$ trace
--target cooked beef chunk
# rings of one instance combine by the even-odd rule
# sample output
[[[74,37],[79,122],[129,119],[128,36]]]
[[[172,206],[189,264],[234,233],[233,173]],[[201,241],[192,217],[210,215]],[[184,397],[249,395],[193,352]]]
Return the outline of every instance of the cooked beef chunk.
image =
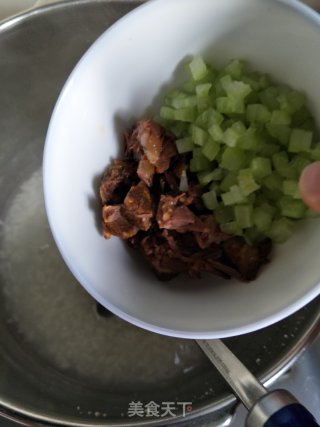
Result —
[[[202,228],[201,220],[186,206],[191,205],[192,199],[184,193],[180,195],[175,197],[166,195],[161,195],[159,203],[156,217],[159,227],[171,230],[181,231],[181,232],[198,230]]]
[[[145,119],[138,122],[131,132],[125,134],[125,138],[127,147],[125,152],[126,156],[132,157],[137,160],[139,160],[143,157],[147,158],[151,165],[154,165],[157,173],[162,173],[168,169],[170,165],[171,158],[178,154],[175,146],[175,142],[172,136],[170,135],[156,123],[149,119]]]
[[[260,268],[266,262],[269,255],[271,251],[271,245],[269,240],[264,241],[260,243],[256,246],[250,246],[245,243],[240,237],[234,237],[226,241],[225,241],[223,245],[225,254],[240,273],[243,280],[251,280],[255,279]]]
[[[168,189],[172,191],[174,194],[178,194],[182,192],[179,191],[179,184],[178,180],[176,176],[173,172],[169,171],[165,171],[164,174],[164,178],[168,187]]]
[[[181,273],[185,273],[192,277],[201,277],[201,273],[211,273],[226,278],[235,277],[241,280],[251,280],[255,278],[261,266],[267,262],[271,249],[271,241],[264,241],[255,247],[248,246],[242,238],[234,237],[222,232],[214,217],[204,206],[201,196],[205,190],[197,181],[196,177],[188,172],[188,192],[180,192],[179,187],[182,172],[187,170],[187,155],[178,155],[173,137],[157,124],[149,120],[141,120],[129,131],[125,133],[126,148],[123,160],[115,160],[103,175],[100,186],[100,196],[102,204],[103,232],[106,238],[115,235],[127,241],[132,248],[139,249],[152,267],[158,278],[168,280]]]
[[[160,155],[163,149],[163,143],[162,130],[160,126],[154,122],[150,120],[142,120],[137,123],[137,125],[133,133],[134,133],[142,148],[144,153],[152,165],[156,165],[157,161],[159,161]]]
[[[138,177],[149,187],[153,186],[152,185],[153,179],[155,172],[155,166],[150,163],[150,162],[145,155],[140,161],[138,166],[137,173]]]
[[[108,239],[113,235],[119,237],[123,239],[127,239],[133,236],[137,233],[139,229],[134,225],[126,218],[124,210],[122,205],[115,205],[113,206],[105,205],[102,210],[103,222],[103,233],[105,238]]]
[[[176,255],[167,242],[159,240],[157,235],[150,235],[141,239],[141,250],[145,257],[151,264],[158,277],[166,278],[173,277],[178,274],[183,272],[187,272],[187,263],[181,260],[174,255]]]
[[[127,219],[140,230],[146,231],[150,228],[153,215],[153,204],[149,189],[144,182],[140,181],[138,185],[131,187],[125,198],[124,202],[125,214]]]
[[[177,153],[176,147],[174,141],[170,138],[168,138],[164,141],[163,146],[160,155],[157,161],[154,163],[156,168],[157,173],[162,173],[168,170],[170,166],[171,160]]]
[[[219,226],[215,220],[213,215],[204,215],[200,217],[202,222],[205,226],[204,230],[199,232],[195,232],[195,237],[199,247],[203,249],[207,248],[212,245],[212,243],[218,244],[225,240],[229,239],[230,237],[229,235],[221,231]]]
[[[115,159],[103,174],[100,185],[100,197],[102,204],[117,204],[122,202],[126,193],[126,191],[132,183],[132,181],[134,178],[136,169],[136,165],[132,161],[124,160],[119,160]]]

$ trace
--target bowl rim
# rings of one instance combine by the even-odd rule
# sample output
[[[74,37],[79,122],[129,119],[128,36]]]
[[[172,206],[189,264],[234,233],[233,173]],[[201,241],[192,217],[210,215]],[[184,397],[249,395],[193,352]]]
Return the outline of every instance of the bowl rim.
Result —
[[[96,292],[95,288],[88,285],[65,249],[62,240],[58,234],[55,224],[54,216],[50,207],[50,198],[48,192],[48,169],[50,153],[52,142],[51,135],[55,126],[57,115],[69,90],[72,85],[74,77],[87,59],[91,54],[106,38],[112,40],[114,30],[124,27],[127,21],[140,14],[144,11],[156,7],[161,3],[164,7],[168,3],[183,1],[184,0],[148,0],[137,7],[119,19],[103,32],[87,50],[79,60],[71,72],[64,84],[54,107],[50,120],[45,141],[43,156],[43,190],[44,194],[45,208],[51,232],[64,261],[74,276],[84,289],[98,302],[119,317],[134,325],[152,332],[164,335],[178,338],[197,339],[208,339],[225,338],[245,334],[259,330],[278,322],[294,313],[306,305],[314,299],[320,294],[320,281],[301,298],[280,310],[258,320],[249,322],[244,325],[237,327],[225,329],[216,329],[213,331],[188,331],[158,326],[150,322],[144,320],[138,316],[132,316],[105,299]],[[320,30],[320,14],[305,4],[297,0],[268,0],[279,5],[283,5],[297,12],[303,17],[307,18],[310,22],[317,25]],[[265,0],[258,0],[262,2]]]

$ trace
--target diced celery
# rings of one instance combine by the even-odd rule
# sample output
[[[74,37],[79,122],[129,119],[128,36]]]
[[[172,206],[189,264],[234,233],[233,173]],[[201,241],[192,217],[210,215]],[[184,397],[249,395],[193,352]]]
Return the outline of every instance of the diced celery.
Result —
[[[293,222],[290,220],[286,218],[281,218],[273,221],[269,230],[266,234],[276,243],[283,243],[288,240],[288,238],[292,235],[293,231]]]
[[[255,228],[257,227],[252,227],[247,229],[246,229],[243,235],[245,242],[249,245],[254,245],[260,241],[265,237],[260,231]]]
[[[304,94],[300,93],[301,92],[287,90],[283,91],[282,89],[282,91],[278,97],[278,101],[280,105],[280,109],[285,111],[289,113],[291,115],[300,109],[305,103],[305,98]]]
[[[227,223],[231,221],[234,221],[235,217],[234,215],[234,211],[232,207],[224,206],[219,206],[214,212],[214,216],[216,220],[219,224],[223,224]]]
[[[191,128],[191,133],[193,142],[197,145],[202,146],[208,141],[209,137],[208,133],[198,126],[194,125],[192,125]]]
[[[179,190],[183,192],[187,192],[189,188],[188,183],[188,178],[185,170],[183,170],[181,174],[179,188]]]
[[[277,207],[265,201],[261,201],[257,206],[259,208],[260,208],[266,212],[273,218],[276,216],[277,212]]]
[[[215,192],[216,191],[210,190],[212,191],[207,192],[202,195],[202,199],[206,208],[210,210],[214,210],[218,205],[217,196]]]
[[[259,97],[263,105],[265,105],[270,111],[275,110],[279,108],[278,95],[279,95],[278,90],[274,87],[269,87],[259,93]]]
[[[290,179],[295,177],[295,172],[290,165],[286,152],[282,151],[282,152],[277,153],[272,156],[272,160],[274,168],[278,173],[280,175],[285,178],[290,178]]]
[[[296,127],[301,128],[304,123],[309,121],[310,119],[313,120],[312,116],[308,108],[304,104],[299,110],[294,113],[292,117],[292,121],[295,125]]]
[[[221,198],[224,205],[225,206],[230,206],[235,204],[236,202],[235,203],[233,195],[230,191],[222,194],[221,193]]]
[[[195,56],[189,65],[190,71],[192,76],[195,81],[198,81],[202,79],[207,75],[209,71],[207,66],[205,62],[201,56]]]
[[[231,127],[241,135],[245,134],[245,133],[247,129],[245,125],[240,121],[237,121],[233,123]]]
[[[220,125],[224,119],[222,115],[218,112],[212,108],[208,108],[199,115],[196,120],[196,124],[201,127],[206,128],[208,128],[208,132],[210,127],[210,126],[214,124]]]
[[[208,170],[210,166],[210,162],[209,161],[206,157],[202,156],[195,156],[197,157],[193,157],[190,162],[190,171],[193,172],[198,172],[206,170]]]
[[[290,127],[286,125],[278,124],[266,123],[266,128],[270,136],[278,140],[281,144],[286,145],[288,144],[290,137],[291,131]]]
[[[234,99],[230,97],[220,97],[216,99],[216,107],[218,111],[219,112],[225,114],[244,114],[245,112],[245,106],[243,100],[240,100]]]
[[[232,235],[236,235],[239,231],[239,227],[236,221],[233,221],[229,222],[220,224],[220,228],[224,233]]]
[[[311,150],[310,151],[310,155],[311,159],[315,161],[319,161],[320,159],[320,142],[316,147]]]
[[[266,185],[265,188],[264,194],[266,198],[266,199],[269,203],[273,203],[277,202],[283,197],[283,193],[277,188],[276,188],[272,190],[268,189],[268,188]],[[265,180],[268,180],[269,178],[270,177],[266,177]]]
[[[280,175],[278,173],[274,172],[268,176],[262,181],[262,185],[272,191],[277,190],[281,190],[282,186],[282,179]]]
[[[282,186],[282,190],[285,195],[290,196],[295,199],[301,199],[298,186],[298,182],[293,180],[284,180]]]
[[[204,145],[202,151],[202,152],[206,158],[207,157],[210,161],[214,160],[219,152],[220,148],[220,145],[215,141],[211,139],[209,139]]]
[[[266,123],[270,120],[271,114],[267,108],[262,104],[251,104],[247,106],[246,112],[246,116],[248,121],[253,123],[257,122],[260,123]]]
[[[231,127],[224,132],[222,139],[222,143],[223,142],[230,147],[235,147],[241,136],[238,132]]]
[[[229,206],[241,203],[245,203],[246,199],[242,193],[240,187],[237,185],[233,185],[227,193],[221,194],[221,198],[223,203],[225,206]]]
[[[247,97],[252,91],[252,89],[249,84],[247,84],[241,81],[233,81],[229,88],[227,92],[228,96],[233,97],[239,99],[243,99]]]
[[[310,150],[313,135],[312,132],[303,130],[301,129],[293,129],[291,133],[289,144],[289,152],[294,153],[302,152],[306,152]]]
[[[232,127],[233,124],[237,122],[236,118],[227,118],[222,122],[221,127],[221,129],[224,131],[231,127]]]
[[[303,202],[299,200],[295,200],[290,197],[286,196],[279,201],[279,203],[282,215],[290,218],[297,219],[303,218],[305,214],[306,210],[306,208]]]
[[[290,163],[291,168],[296,172],[297,177],[299,177],[304,168],[310,163],[310,161],[309,159],[305,157],[300,155],[296,155],[295,157],[294,155]]]
[[[190,108],[183,108],[176,110],[174,110],[174,119],[178,121],[189,122],[193,123],[195,121],[196,115],[196,109],[192,107],[188,107]]]
[[[172,102],[172,106],[177,109],[185,108],[194,107],[197,105],[197,97],[195,96],[185,96],[183,97],[179,97],[173,98]]]
[[[190,171],[196,173],[200,184],[208,188],[202,199],[208,209],[213,210],[216,220],[222,225],[221,229],[234,235],[241,235],[247,243],[254,244],[268,235],[275,242],[283,242],[292,234],[293,221],[312,214],[301,201],[298,186],[299,177],[304,168],[313,161],[320,160],[320,143],[315,144],[319,135],[303,94],[288,87],[274,84],[267,75],[245,70],[243,61],[233,60],[221,71],[214,70],[199,56],[195,56],[189,66],[192,77],[180,88],[172,91],[166,96],[158,122],[171,131],[177,138],[176,145],[179,153],[192,153],[189,165]],[[180,191],[187,191],[188,181],[185,170],[180,179]]]
[[[175,122],[170,125],[168,125],[164,127],[169,127],[172,133],[179,139],[181,139],[185,137],[185,136],[188,132],[188,128],[189,124],[185,122]]]
[[[228,73],[227,75],[223,75],[220,79],[220,83],[226,94],[228,94],[228,90],[233,81],[230,75]]]
[[[235,147],[242,136],[244,136],[246,132],[246,128],[245,127],[242,123],[238,121],[233,124],[230,128],[226,129],[222,137],[222,142],[223,142],[230,147]]]
[[[229,97],[236,99],[243,99],[252,92],[250,85],[245,83],[241,81],[233,81],[230,76],[231,75],[224,75],[220,80],[221,85],[228,96]]]
[[[183,88],[184,91],[188,93],[193,94],[195,93],[195,89],[196,83],[195,84],[194,80],[189,80],[185,82],[182,88]]]
[[[256,128],[250,127],[242,134],[242,135],[238,145],[244,150],[254,151],[258,150],[261,145],[261,139]]]
[[[180,139],[178,139],[176,141],[176,146],[179,153],[181,154],[192,151],[194,147],[194,145],[192,139],[188,137]]]
[[[291,122],[291,118],[290,116],[287,112],[279,110],[274,110],[271,115],[270,122],[273,125],[289,125]]]
[[[230,191],[233,196],[235,203],[244,203],[247,201],[243,192],[240,186],[236,185],[232,185],[230,188]]]
[[[209,189],[212,190],[214,190],[216,192],[217,196],[221,194],[221,191],[219,183],[216,181],[212,182],[211,183],[209,186]]]
[[[203,84],[198,84],[195,89],[196,89],[196,94],[198,98],[208,98],[210,90],[211,90],[212,86],[212,84],[210,83],[201,83]]]
[[[214,123],[216,124],[212,124],[208,130],[209,133],[215,141],[220,142],[222,142],[224,133],[223,131],[218,123]]]
[[[210,109],[209,112],[209,124],[214,123],[219,125],[223,122],[224,118],[223,115],[216,110],[212,109]]]
[[[181,91],[174,89],[166,95],[165,100],[165,105],[170,106],[172,106],[172,102],[174,98],[179,97],[181,95]]]
[[[162,106],[160,110],[160,117],[164,119],[173,120],[175,120],[175,110],[173,108],[165,106]]]
[[[238,171],[243,168],[247,165],[247,159],[246,155],[244,151],[238,148],[227,147],[224,151],[222,155],[221,164],[222,167],[230,171]]]
[[[248,228],[253,226],[253,223],[252,206],[248,205],[237,205],[234,207],[235,217],[236,221],[239,227],[243,229],[244,228]]]
[[[258,230],[263,232],[268,230],[270,228],[272,220],[272,215],[261,207],[255,207],[253,211],[253,222],[255,226],[256,226]]]
[[[203,157],[202,150],[202,148],[197,146],[195,146],[193,150],[193,157],[195,158],[199,157]]]
[[[227,192],[233,185],[237,185],[238,184],[238,180],[237,175],[235,172],[229,172],[223,179],[220,186],[221,190]]]
[[[247,66],[246,62],[241,60],[235,59],[233,61],[232,59],[224,69],[224,73],[225,72],[234,78],[241,78],[241,77],[245,71]]]
[[[261,144],[257,151],[260,156],[265,157],[272,157],[275,153],[279,152],[281,148],[279,145],[279,144],[268,143],[265,143]]]
[[[251,169],[243,169],[239,171],[238,178],[239,185],[241,190],[245,197],[256,191],[261,187],[255,182]]]
[[[218,168],[215,168],[212,172],[212,180],[215,181],[221,181],[223,179],[224,175],[224,173],[222,169],[217,167]]]
[[[251,165],[250,165],[253,175],[255,179],[260,180],[271,174],[272,172],[271,162],[269,158],[261,157],[256,157],[251,161]]]

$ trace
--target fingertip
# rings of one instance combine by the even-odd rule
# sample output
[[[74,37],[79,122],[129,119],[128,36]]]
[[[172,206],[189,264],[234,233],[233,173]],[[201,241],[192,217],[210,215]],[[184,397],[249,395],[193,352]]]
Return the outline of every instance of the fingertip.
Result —
[[[320,161],[316,161],[305,168],[302,173],[300,177],[299,184],[299,189],[301,197],[305,204],[315,211],[320,213]]]

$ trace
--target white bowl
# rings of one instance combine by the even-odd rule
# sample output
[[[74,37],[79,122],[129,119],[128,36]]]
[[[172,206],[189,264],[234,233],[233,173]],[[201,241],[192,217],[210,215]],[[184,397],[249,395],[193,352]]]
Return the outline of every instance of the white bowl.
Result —
[[[320,19],[318,15],[296,1],[254,0],[154,0],[136,9],[107,30],[93,45],[80,61],[66,83],[53,113],[47,137],[44,156],[44,185],[46,205],[50,224],[57,244],[69,268],[89,293],[104,306],[122,318],[139,326],[158,333],[188,338],[215,338],[244,334],[272,324],[293,313],[317,296],[320,291],[320,261],[319,257],[320,225],[319,220],[305,221],[287,243],[276,248],[273,260],[252,283],[240,283],[236,280],[226,281],[213,276],[194,281],[182,276],[168,283],[159,282],[137,254],[132,254],[117,237],[106,242],[97,226],[98,205],[97,188],[100,176],[111,159],[121,155],[121,132],[142,115],[148,107],[152,113],[157,112],[163,93],[185,77],[181,65],[186,57],[200,53],[218,66],[233,58],[248,59],[255,69],[268,72],[283,82],[305,91],[309,98],[315,117],[320,117]]]

